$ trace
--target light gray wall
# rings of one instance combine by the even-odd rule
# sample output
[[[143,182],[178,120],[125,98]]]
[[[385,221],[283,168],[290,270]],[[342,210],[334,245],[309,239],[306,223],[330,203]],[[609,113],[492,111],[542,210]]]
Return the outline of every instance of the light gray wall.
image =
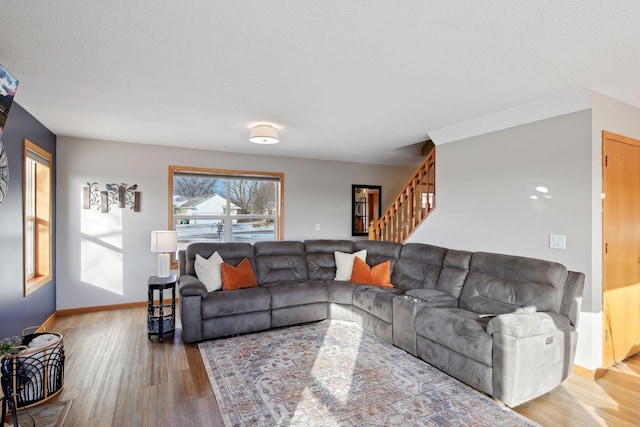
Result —
[[[150,231],[167,229],[168,222],[168,165],[252,171],[284,172],[284,238],[290,240],[324,238],[351,239],[351,184],[382,185],[383,209],[387,206],[408,180],[414,169],[352,163],[258,156],[156,146],[59,137],[57,149],[58,161],[58,179],[57,310],[146,301],[146,279],[157,272],[157,256],[150,251]],[[137,184],[141,194],[141,212],[117,208],[108,214],[82,209],[82,188],[88,182],[98,182],[102,189],[106,183]],[[320,224],[320,231],[315,230],[315,224]]]
[[[427,243],[461,250],[494,252],[541,258],[562,263],[572,270],[584,272],[587,277],[583,311],[593,311],[591,286],[592,262],[592,200],[591,181],[592,165],[591,110],[553,118],[443,145],[436,147],[436,179],[437,191],[436,210],[413,234],[408,241]],[[582,337],[591,333],[588,329],[580,328],[579,353],[575,362],[584,367],[589,360],[588,339]],[[549,249],[549,234],[566,235],[567,243],[566,250]],[[535,190],[540,186],[548,188],[547,195]]]

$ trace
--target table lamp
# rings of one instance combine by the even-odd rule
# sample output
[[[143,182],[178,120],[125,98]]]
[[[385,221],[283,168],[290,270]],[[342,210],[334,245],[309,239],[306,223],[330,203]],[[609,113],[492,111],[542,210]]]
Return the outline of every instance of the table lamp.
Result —
[[[158,252],[158,272],[157,276],[160,278],[165,278],[170,276],[170,253],[177,250],[177,231],[152,231],[151,236],[151,252]]]

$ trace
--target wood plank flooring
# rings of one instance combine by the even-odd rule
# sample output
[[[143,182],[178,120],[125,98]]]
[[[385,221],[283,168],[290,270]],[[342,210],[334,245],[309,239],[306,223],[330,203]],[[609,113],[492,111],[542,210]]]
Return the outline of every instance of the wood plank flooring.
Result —
[[[146,307],[70,315],[56,318],[48,329],[64,334],[66,358],[65,388],[54,400],[74,400],[66,427],[85,426],[222,426],[221,416],[196,344],[183,344],[180,329],[176,330],[174,337],[166,336],[163,343],[148,339],[146,332]],[[553,391],[516,408],[517,412],[545,426],[640,426],[640,356],[636,355],[626,361],[626,366],[615,366],[596,381],[574,375]]]
[[[186,345],[181,342],[181,330],[176,330],[175,336],[166,335],[162,344],[156,338],[148,339],[146,331],[146,308],[134,308],[58,317],[48,329],[63,333],[66,357],[64,390],[57,399],[64,400],[74,399],[67,426],[222,426],[221,416],[198,350],[197,345]]]

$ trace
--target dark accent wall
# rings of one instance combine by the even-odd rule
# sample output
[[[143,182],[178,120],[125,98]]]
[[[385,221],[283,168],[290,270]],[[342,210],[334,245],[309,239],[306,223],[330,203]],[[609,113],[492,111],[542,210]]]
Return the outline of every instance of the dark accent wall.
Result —
[[[26,327],[42,324],[56,309],[56,256],[55,251],[56,243],[56,193],[56,136],[23,108],[14,102],[12,106],[1,138],[8,156],[9,164],[9,191],[0,206],[0,339],[19,334]],[[53,262],[52,281],[24,297],[23,260],[23,151],[25,137],[51,153],[53,157],[52,171],[53,201],[53,227]]]

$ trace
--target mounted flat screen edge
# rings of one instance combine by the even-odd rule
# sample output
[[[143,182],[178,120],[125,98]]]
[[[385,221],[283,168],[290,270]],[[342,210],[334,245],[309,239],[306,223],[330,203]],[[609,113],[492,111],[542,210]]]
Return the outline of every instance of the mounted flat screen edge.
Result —
[[[368,235],[370,223],[379,219],[381,215],[381,186],[353,184],[352,189],[352,236],[364,236]]]
[[[17,88],[18,84],[18,80],[14,77],[0,64],[0,139],[2,134]]]

